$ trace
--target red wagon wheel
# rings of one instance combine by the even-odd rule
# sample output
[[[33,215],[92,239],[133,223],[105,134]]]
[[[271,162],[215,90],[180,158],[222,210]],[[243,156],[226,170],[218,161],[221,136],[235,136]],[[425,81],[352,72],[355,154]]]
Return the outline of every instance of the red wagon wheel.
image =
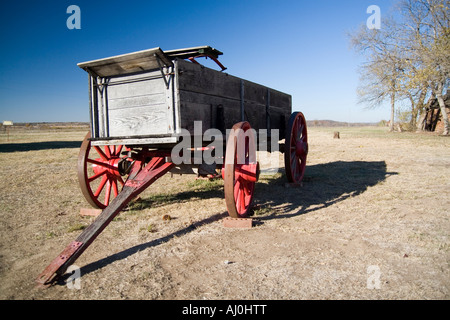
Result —
[[[304,175],[308,150],[307,129],[305,117],[301,112],[295,112],[291,114],[289,121],[285,144],[285,151],[284,156],[286,173],[288,181],[292,183],[300,183],[302,180]]]
[[[259,171],[259,166],[256,160],[256,147],[254,135],[248,122],[240,122],[234,125],[229,136],[226,148],[225,163],[223,173],[225,197],[227,208],[230,216],[234,218],[243,218],[249,215],[255,184],[258,179]]]
[[[90,133],[88,133],[85,138],[81,146],[78,159],[78,177],[81,190],[87,201],[94,207],[102,209],[106,208],[112,199],[116,197],[121,190],[124,182],[119,169],[121,159],[121,152],[124,146],[107,146],[91,146]]]

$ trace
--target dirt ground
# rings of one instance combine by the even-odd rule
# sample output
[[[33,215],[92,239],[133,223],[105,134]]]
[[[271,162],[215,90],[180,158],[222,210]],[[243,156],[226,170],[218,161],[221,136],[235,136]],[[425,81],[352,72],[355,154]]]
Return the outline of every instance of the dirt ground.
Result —
[[[254,226],[250,229],[224,228],[222,219],[227,216],[221,180],[210,182],[196,179],[191,175],[165,175],[148,189],[109,225],[75,263],[80,269],[79,289],[68,286],[62,281],[45,290],[35,288],[35,279],[52,260],[92,222],[93,218],[79,215],[80,209],[88,206],[79,189],[76,170],[79,147],[86,132],[65,130],[52,131],[12,132],[8,142],[5,135],[0,136],[0,271],[0,299],[34,299],[239,299],[265,300],[318,299],[450,299],[449,236],[450,138],[434,134],[402,133],[388,133],[386,128],[369,127],[351,128],[329,128],[309,127],[309,155],[303,186],[299,188],[288,188],[282,167],[276,174],[263,174],[255,189]],[[333,139],[333,131],[340,131],[340,139]],[[170,215],[170,220],[163,219],[163,215]]]

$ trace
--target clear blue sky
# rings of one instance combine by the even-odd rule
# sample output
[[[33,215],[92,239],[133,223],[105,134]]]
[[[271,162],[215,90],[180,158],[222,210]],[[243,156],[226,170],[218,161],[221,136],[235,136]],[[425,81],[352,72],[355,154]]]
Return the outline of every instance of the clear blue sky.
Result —
[[[77,63],[156,47],[166,50],[205,45],[211,46],[223,52],[220,60],[227,68],[227,73],[291,94],[293,98],[293,110],[303,111],[308,120],[325,119],[354,122],[375,122],[389,118],[389,109],[385,106],[372,111],[357,103],[358,66],[363,59],[350,49],[347,33],[366,23],[368,6],[374,4],[381,8],[381,15],[389,10],[394,1],[382,0],[324,0],[308,1],[236,0],[152,1],[84,1],[80,0],[60,1],[3,1],[0,5],[0,121],[9,120],[17,122],[89,121],[88,108],[88,87],[87,74],[77,67]],[[70,15],[66,13],[67,7],[73,4],[81,8],[81,30],[67,28],[66,21]]]

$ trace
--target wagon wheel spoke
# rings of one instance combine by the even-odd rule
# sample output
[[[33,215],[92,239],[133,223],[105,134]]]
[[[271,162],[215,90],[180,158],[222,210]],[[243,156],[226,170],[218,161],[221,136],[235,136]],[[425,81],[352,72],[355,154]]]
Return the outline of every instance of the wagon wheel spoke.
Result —
[[[119,145],[119,147],[118,145],[114,154],[116,156],[120,156],[120,154],[123,148],[123,145]]]
[[[246,206],[245,195],[246,197],[246,191],[247,187],[246,186],[246,182],[244,179],[240,179],[239,183],[240,184],[234,188],[237,188],[237,195],[235,196],[236,200],[236,207],[239,213],[245,210]]]
[[[105,175],[107,171],[108,170],[105,170],[101,171],[88,178],[88,182],[91,182],[97,179],[101,176]]]
[[[97,146],[93,146],[93,147],[97,152],[100,157],[104,160],[107,161],[108,159],[108,158],[104,152]]]
[[[304,126],[301,124],[299,129],[297,130],[296,139],[297,141],[301,140],[303,133]]]
[[[236,179],[234,185],[234,197],[237,198],[239,190],[240,190],[241,181],[238,179]]]
[[[95,197],[98,198],[103,189],[105,185],[108,180],[107,176],[105,176],[107,175],[103,176],[101,181],[100,184],[96,190],[94,194]]]
[[[104,147],[105,153],[108,159],[111,158],[111,151],[110,146],[106,146]]]
[[[292,172],[296,172],[295,171],[297,167],[297,157],[295,152],[293,153],[291,153],[291,160],[290,158],[291,170]]]
[[[302,164],[300,160],[300,158],[296,160],[295,174],[296,180],[300,179],[300,178],[302,174]]]
[[[237,189],[237,193],[235,197],[235,202],[236,202],[235,206],[236,206],[238,212],[241,212],[243,207],[242,200],[242,193],[239,185],[239,189]]]
[[[122,186],[125,184],[125,183],[121,177],[117,177],[117,179]]]
[[[103,162],[99,161],[96,159],[87,159],[86,161],[89,163],[97,165],[103,167],[107,169],[113,169],[115,168],[108,163]]]
[[[104,201],[104,205],[107,206],[109,204],[111,192],[111,180],[109,179],[106,185],[106,189]]]
[[[118,190],[117,179],[113,179],[112,182],[113,192],[115,197],[117,197],[119,192]]]

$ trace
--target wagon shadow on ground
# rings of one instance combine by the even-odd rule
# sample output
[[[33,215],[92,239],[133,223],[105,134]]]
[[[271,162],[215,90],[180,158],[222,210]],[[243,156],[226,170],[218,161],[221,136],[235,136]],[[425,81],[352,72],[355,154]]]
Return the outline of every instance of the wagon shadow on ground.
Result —
[[[287,187],[285,174],[277,174],[271,177],[267,176],[262,178],[255,188],[255,215],[256,225],[272,219],[286,218],[309,213],[340,202],[350,197],[354,197],[366,191],[368,187],[374,186],[382,182],[389,176],[398,173],[386,171],[386,163],[382,161],[371,162],[365,161],[337,161],[328,163],[307,166],[302,187]],[[124,259],[140,251],[165,243],[173,238],[182,236],[193,231],[199,227],[215,222],[228,216],[227,212],[216,214],[192,224],[175,232],[154,240],[134,246],[89,264],[81,268],[81,274],[84,275],[102,268],[116,261]],[[223,184],[216,183],[204,189],[187,191],[172,195],[163,200],[168,202],[187,201],[194,198],[208,198],[223,197]],[[142,199],[139,206],[164,205],[162,199],[150,199]],[[64,280],[70,275],[66,275],[59,281],[59,285],[64,285]]]
[[[303,181],[303,185],[299,187],[293,187],[286,183],[286,179],[285,175],[279,176],[275,178],[268,178],[268,183],[264,184],[258,184],[255,193],[256,217],[261,221],[291,217],[312,212],[338,203],[350,197],[356,196],[367,190],[367,188],[374,186],[384,181],[388,176],[398,174],[395,172],[387,172],[385,161],[336,161],[306,167],[305,175]]]
[[[207,218],[197,222],[195,222],[188,226],[177,231],[157,239],[131,247],[122,251],[109,256],[89,264],[80,268],[80,274],[85,275],[100,269],[112,263],[126,258],[134,254],[147,249],[164,243],[170,240],[184,235],[194,230],[203,225],[209,224],[224,218],[229,214],[223,211],[223,213],[219,213]],[[57,284],[62,286],[66,286],[66,281],[70,274],[66,274],[58,280]]]
[[[47,150],[69,148],[80,148],[82,141],[46,141],[44,142],[17,143],[10,143],[0,144],[0,153],[19,152],[32,151]]]

